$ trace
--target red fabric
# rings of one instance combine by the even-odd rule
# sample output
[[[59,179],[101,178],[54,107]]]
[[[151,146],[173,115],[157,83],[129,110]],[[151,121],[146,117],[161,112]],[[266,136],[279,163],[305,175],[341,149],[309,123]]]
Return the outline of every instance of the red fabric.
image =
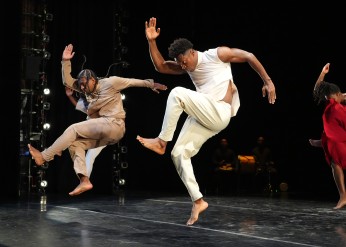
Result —
[[[331,164],[331,161],[339,165],[344,169],[346,169],[346,106],[342,104],[338,103],[333,99],[330,99],[327,104],[322,117],[323,121],[324,131],[322,134],[322,144],[324,151],[326,160],[329,165]]]

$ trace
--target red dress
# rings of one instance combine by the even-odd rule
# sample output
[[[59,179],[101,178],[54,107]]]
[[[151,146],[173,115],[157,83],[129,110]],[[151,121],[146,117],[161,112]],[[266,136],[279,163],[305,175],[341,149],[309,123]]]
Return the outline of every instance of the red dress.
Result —
[[[324,151],[326,160],[329,165],[331,164],[331,161],[339,165],[344,169],[346,169],[346,106],[342,104],[338,103],[333,99],[330,99],[327,104],[322,117],[324,130],[322,134],[322,144]]]

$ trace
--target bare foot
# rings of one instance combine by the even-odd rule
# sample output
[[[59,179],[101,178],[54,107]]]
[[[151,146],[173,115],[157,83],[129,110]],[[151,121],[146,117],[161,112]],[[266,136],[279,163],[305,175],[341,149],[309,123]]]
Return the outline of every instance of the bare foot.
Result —
[[[83,180],[83,181],[81,180],[80,184],[71,192],[68,194],[71,196],[75,196],[80,194],[84,192],[92,189],[93,187],[93,186],[88,178],[86,177],[88,179]]]
[[[32,159],[34,159],[36,164],[39,166],[41,166],[46,162],[43,157],[40,151],[35,148],[29,144],[28,145],[29,151],[32,157]]]
[[[193,205],[190,218],[187,222],[186,224],[189,226],[193,225],[198,219],[200,213],[201,213],[207,209],[208,207],[208,203],[201,198],[201,199],[196,200],[193,204]]]
[[[345,206],[346,204],[346,195],[342,196],[341,196],[337,204],[333,209],[339,209]]]
[[[138,135],[136,139],[145,147],[161,155],[163,155],[165,152],[166,147],[167,143],[159,138],[158,137],[153,139],[145,138],[139,136]]]

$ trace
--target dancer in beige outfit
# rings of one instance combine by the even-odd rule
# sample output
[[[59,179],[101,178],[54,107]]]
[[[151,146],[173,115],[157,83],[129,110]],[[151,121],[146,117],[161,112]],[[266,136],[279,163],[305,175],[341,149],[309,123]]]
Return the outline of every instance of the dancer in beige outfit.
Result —
[[[121,96],[121,91],[130,87],[145,87],[151,89],[158,94],[160,90],[166,90],[167,87],[150,79],[144,80],[129,78],[124,78],[115,76],[99,79],[93,71],[89,69],[83,69],[75,80],[71,75],[71,60],[74,56],[73,45],[69,44],[65,48],[62,55],[62,74],[63,84],[68,87],[85,95],[88,102],[87,115],[87,120],[70,125],[64,132],[52,145],[41,152],[28,143],[30,153],[38,166],[42,165],[46,162],[53,160],[55,155],[60,155],[68,147],[74,166],[74,170],[81,183],[69,194],[73,196],[80,194],[88,190],[92,189],[93,186],[89,179],[87,171],[85,155],[87,150],[107,145],[112,145],[118,143],[123,137],[125,133],[125,113]]]

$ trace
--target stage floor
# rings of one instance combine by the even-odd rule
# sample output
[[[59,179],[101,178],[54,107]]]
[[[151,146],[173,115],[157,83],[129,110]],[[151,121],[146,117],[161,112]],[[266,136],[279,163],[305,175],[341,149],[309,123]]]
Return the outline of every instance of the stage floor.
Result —
[[[346,208],[338,210],[331,209],[336,205],[336,201],[326,200],[312,200],[292,197],[284,193],[273,195],[215,195],[205,196],[205,200],[209,203],[209,208],[201,214],[199,220],[192,226],[186,226],[186,222],[189,217],[191,206],[190,198],[186,195],[174,195],[144,192],[120,191],[112,195],[92,195],[85,193],[76,197],[49,195],[44,196],[38,195],[16,201],[8,201],[0,203],[0,246],[17,247],[66,247],[151,246],[165,247],[176,246],[218,246],[246,247],[257,246],[289,247],[298,246],[330,246],[335,247],[346,246]]]

